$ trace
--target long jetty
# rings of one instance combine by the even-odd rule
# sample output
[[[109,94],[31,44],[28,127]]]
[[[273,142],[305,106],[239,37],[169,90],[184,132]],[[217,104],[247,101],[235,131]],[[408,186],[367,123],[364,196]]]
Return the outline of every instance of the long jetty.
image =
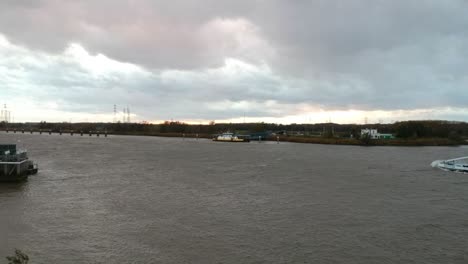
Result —
[[[38,134],[42,135],[43,134],[50,135],[54,134],[59,135],[68,135],[73,136],[76,134],[82,136],[86,135],[99,137],[102,135],[105,137],[109,136],[107,131],[86,131],[64,130],[54,130],[54,131],[46,129],[35,130],[31,129],[18,129],[20,130],[14,129],[5,129],[3,130],[7,133],[12,133],[16,134],[17,133],[26,134],[24,133],[33,134]]]

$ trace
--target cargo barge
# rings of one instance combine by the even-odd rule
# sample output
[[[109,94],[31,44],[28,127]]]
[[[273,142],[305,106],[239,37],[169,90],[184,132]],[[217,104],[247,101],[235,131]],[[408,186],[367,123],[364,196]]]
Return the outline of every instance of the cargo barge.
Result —
[[[8,144],[0,144],[0,182],[15,182],[22,181],[27,179],[29,175],[38,173],[38,166],[32,161],[28,158],[27,151],[19,151],[16,149],[16,145]]]

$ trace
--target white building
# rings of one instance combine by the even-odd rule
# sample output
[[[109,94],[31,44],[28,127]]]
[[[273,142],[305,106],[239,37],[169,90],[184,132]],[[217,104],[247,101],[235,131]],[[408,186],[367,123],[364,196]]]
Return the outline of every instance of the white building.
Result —
[[[370,138],[373,139],[389,139],[394,138],[392,134],[384,134],[378,133],[377,129],[371,129],[367,128],[365,129],[361,129],[361,136],[364,135],[370,135]]]

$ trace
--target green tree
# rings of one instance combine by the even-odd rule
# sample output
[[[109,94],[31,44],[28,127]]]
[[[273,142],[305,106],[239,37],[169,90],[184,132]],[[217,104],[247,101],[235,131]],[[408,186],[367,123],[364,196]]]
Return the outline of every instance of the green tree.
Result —
[[[397,124],[396,133],[397,131],[397,137],[404,138],[415,138],[428,137],[432,136],[430,130],[426,125],[424,122],[416,121],[410,121],[406,122],[401,122]]]
[[[461,141],[461,137],[459,133],[456,131],[451,131],[448,136],[449,139],[453,141]]]
[[[266,131],[267,126],[265,126],[267,125],[263,122],[259,123],[255,123],[253,129],[252,127],[252,132],[262,132]]]

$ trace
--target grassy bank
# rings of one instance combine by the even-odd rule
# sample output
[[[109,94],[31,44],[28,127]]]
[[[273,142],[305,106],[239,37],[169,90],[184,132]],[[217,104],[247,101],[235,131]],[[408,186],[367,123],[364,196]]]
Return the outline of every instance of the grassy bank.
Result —
[[[280,136],[279,139],[283,142],[308,143],[315,144],[322,144],[345,145],[357,145],[380,146],[456,146],[466,144],[466,141],[458,141],[452,140],[445,138],[426,138],[404,139],[387,139],[371,140],[369,144],[365,144],[361,141],[357,139],[349,138],[333,138],[311,137],[284,136],[283,136]],[[271,137],[267,140],[275,141],[278,139],[275,137]]]

